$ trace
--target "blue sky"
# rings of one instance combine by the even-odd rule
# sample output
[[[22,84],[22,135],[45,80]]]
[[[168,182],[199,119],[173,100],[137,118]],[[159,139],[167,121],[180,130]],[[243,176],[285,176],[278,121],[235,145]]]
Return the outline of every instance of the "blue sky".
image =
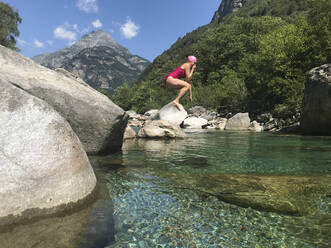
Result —
[[[92,31],[101,29],[111,34],[117,43],[128,48],[131,53],[139,55],[151,61],[157,56],[169,48],[177,39],[192,31],[200,26],[210,23],[213,15],[220,5],[221,0],[183,0],[179,1],[171,0],[2,0],[18,11],[23,21],[19,26],[20,34],[17,45],[21,50],[22,54],[29,57],[43,53],[56,51],[70,45],[75,41],[79,40],[83,35]]]

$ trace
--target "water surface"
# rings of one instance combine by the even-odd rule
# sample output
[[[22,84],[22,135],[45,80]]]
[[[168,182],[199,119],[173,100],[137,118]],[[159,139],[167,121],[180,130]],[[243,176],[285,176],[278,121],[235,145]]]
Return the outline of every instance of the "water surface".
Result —
[[[99,200],[74,213],[68,213],[23,225],[19,225],[4,233],[0,233],[0,248],[100,248],[104,247],[111,248],[131,247],[146,248],[162,247],[241,248],[276,248],[283,247],[318,248],[331,247],[331,192],[320,197],[317,210],[313,213],[296,216],[274,212],[257,210],[251,207],[242,207],[224,201],[217,192],[225,190],[226,184],[219,185],[219,176],[232,174],[238,177],[246,175],[248,188],[250,176],[256,177],[260,175],[304,177],[321,176],[328,178],[331,172],[331,137],[288,136],[265,133],[208,131],[190,131],[186,140],[129,140],[124,143],[122,152],[104,157],[91,156],[90,159],[102,188]]]
[[[323,211],[315,216],[293,216],[255,210],[251,208],[245,208],[224,202],[216,195],[197,189],[197,182],[202,176],[229,173],[244,173],[276,175],[312,175],[329,174],[331,170],[331,137],[313,137],[277,135],[268,133],[199,131],[190,131],[186,140],[130,140],[125,142],[121,153],[105,157],[91,157],[92,163],[101,171],[107,181],[109,193],[114,202],[115,243],[107,247],[240,247],[331,247],[330,235],[331,231],[330,198],[324,199]],[[194,178],[192,185],[188,184],[186,177]]]

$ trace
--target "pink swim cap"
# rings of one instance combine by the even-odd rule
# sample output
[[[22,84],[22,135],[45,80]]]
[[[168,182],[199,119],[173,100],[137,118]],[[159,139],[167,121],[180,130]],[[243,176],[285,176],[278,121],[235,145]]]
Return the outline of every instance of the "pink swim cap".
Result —
[[[194,56],[188,56],[188,60],[189,62],[193,62],[196,63],[197,62],[197,58]]]

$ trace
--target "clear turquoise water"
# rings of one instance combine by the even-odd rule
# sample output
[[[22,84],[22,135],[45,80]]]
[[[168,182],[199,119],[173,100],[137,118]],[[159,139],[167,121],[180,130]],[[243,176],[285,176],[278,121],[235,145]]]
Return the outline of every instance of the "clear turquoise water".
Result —
[[[201,132],[190,131],[186,140],[130,140],[125,142],[121,153],[105,157],[91,157],[92,164],[107,182],[109,194],[114,204],[115,242],[107,247],[226,247],[298,247],[302,248],[321,247],[331,247],[331,227],[330,198],[326,199],[324,215],[297,217],[245,208],[223,202],[214,195],[199,191],[194,185],[184,185],[179,181],[171,180],[170,175],[194,176],[197,180],[202,175],[222,173],[241,173],[298,175],[329,174],[331,170],[331,138],[277,135],[266,133],[205,131]]]
[[[250,207],[242,207],[224,202],[215,192],[222,189],[215,180],[221,175],[229,173],[238,177],[243,173],[247,176],[270,175],[278,179],[278,175],[292,175],[292,178],[298,175],[330,178],[331,171],[331,137],[288,136],[265,133],[207,131],[190,131],[186,140],[129,140],[124,143],[122,152],[109,156],[97,157],[89,157],[98,178],[100,188],[96,202],[89,204],[74,212],[70,212],[16,226],[6,232],[0,233],[0,248],[123,248],[129,247],[148,248],[167,247],[192,248],[196,247],[205,248],[283,248],[327,248],[331,247],[331,192],[318,200],[319,206],[313,213],[300,216],[294,216],[256,210]],[[216,191],[212,190],[217,185]]]

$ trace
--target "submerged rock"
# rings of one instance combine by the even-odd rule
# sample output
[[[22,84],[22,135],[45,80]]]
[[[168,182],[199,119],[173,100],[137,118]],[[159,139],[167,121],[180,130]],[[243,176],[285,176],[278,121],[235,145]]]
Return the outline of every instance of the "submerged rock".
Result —
[[[321,214],[321,198],[326,197],[331,194],[331,175],[296,176],[290,175],[263,175],[241,174],[217,174],[201,175],[197,177],[185,175],[186,176],[176,175],[168,175],[168,176],[180,181],[181,185],[193,185],[196,189],[218,197],[220,199],[229,203],[244,207],[249,207],[260,210],[295,215],[315,215]]]
[[[77,248],[88,248],[105,247],[109,245],[114,242],[115,242],[114,231],[113,209],[113,205],[112,201],[98,200],[94,205],[85,231],[82,236],[81,240]]]
[[[116,105],[107,97],[81,81],[80,79],[76,80],[71,76],[66,76],[64,72],[59,73],[41,66],[34,62],[32,60],[2,46],[0,46],[0,79],[4,82],[14,85],[22,89],[31,95],[43,100],[49,104],[67,120],[81,141],[85,149],[88,154],[107,153],[114,152],[121,149],[124,130],[126,126],[128,117],[124,111]]]
[[[25,91],[0,78],[0,179],[0,225],[12,224],[25,218],[31,218],[55,212],[62,209],[67,205],[74,204],[90,195],[96,186],[96,178],[80,141],[66,120],[51,107],[48,103],[29,94]]]

